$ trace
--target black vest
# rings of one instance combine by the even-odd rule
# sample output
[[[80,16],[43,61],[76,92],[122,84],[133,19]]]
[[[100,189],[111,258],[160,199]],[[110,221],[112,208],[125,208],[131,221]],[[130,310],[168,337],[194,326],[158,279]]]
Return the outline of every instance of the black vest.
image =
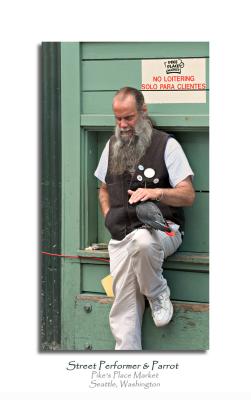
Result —
[[[145,154],[137,164],[133,175],[126,171],[121,175],[112,175],[110,171],[110,166],[112,150],[112,146],[115,140],[115,136],[111,137],[110,142],[108,168],[106,176],[106,182],[109,194],[110,208],[105,220],[105,224],[110,232],[113,239],[122,240],[126,235],[142,225],[137,217],[135,208],[136,204],[130,205],[128,201],[130,196],[128,194],[128,189],[135,190],[140,187],[155,188],[171,188],[168,172],[164,160],[164,154],[167,142],[170,135],[164,132],[153,129],[152,141]],[[164,218],[172,221],[180,225],[182,231],[184,228],[184,213],[181,207],[166,206],[160,202],[156,202],[164,217]],[[153,177],[149,178],[145,178],[144,171],[148,168],[153,169],[155,173]]]

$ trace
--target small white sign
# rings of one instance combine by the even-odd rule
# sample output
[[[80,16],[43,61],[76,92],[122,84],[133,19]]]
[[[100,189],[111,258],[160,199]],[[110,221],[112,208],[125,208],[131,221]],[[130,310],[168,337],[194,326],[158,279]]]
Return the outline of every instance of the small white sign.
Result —
[[[165,58],[167,59],[147,60],[142,60],[142,76],[141,91],[143,91],[146,103],[206,103],[206,91],[207,87],[206,80],[206,58]]]

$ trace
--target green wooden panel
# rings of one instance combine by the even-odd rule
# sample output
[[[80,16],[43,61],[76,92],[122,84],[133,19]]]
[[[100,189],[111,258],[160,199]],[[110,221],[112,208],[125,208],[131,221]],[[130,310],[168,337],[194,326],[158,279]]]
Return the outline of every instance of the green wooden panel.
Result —
[[[208,273],[204,272],[200,272],[199,266],[195,267],[191,264],[180,263],[180,264],[167,260],[164,267],[164,276],[167,281],[171,291],[171,299],[177,300],[201,302],[209,302],[208,283]],[[98,293],[96,294],[105,293],[100,281],[107,275],[109,274],[109,263],[96,265],[94,260],[94,264],[82,264],[81,273],[81,292]]]
[[[141,90],[141,83],[142,77],[141,73],[142,69],[142,65],[141,60],[95,60],[93,61],[83,61],[81,64],[82,81],[81,91],[101,91],[106,90],[113,91],[125,86],[132,86]],[[206,71],[208,71],[209,65],[209,60],[206,58]],[[207,80],[207,89],[209,89],[209,84]]]
[[[138,60],[108,60],[106,61],[101,60],[97,61],[85,61],[81,63],[82,71],[82,85],[81,90],[84,91],[96,90],[100,91],[107,90],[116,90],[123,86],[131,86],[140,88],[139,86],[141,83],[141,62]]]
[[[209,193],[196,193],[196,198],[195,202],[192,207],[185,207],[184,209],[186,221],[185,233],[182,245],[180,246],[179,251],[204,252],[209,253]]]
[[[62,130],[62,225],[61,250],[63,254],[75,254],[76,250],[80,247],[80,146],[80,92],[79,43],[61,43],[61,106],[62,118],[61,122]],[[61,264],[62,271],[61,286],[62,292],[61,303],[62,305],[61,310],[62,314],[61,325],[62,338],[61,336],[62,349],[71,349],[73,345],[74,334],[73,317],[75,296],[80,292],[80,267],[73,263],[68,259],[62,259]]]
[[[42,216],[41,247],[43,251],[61,253],[61,144],[61,98],[60,81],[61,77],[60,70],[60,43],[47,42],[42,44],[41,52],[42,58],[42,82],[41,89],[42,101],[41,158],[41,192],[42,202],[41,206]],[[61,293],[61,260],[57,257],[51,257],[47,255],[42,255],[41,264],[41,300],[40,304],[41,310],[41,338],[40,346],[42,350],[54,349],[59,346],[61,339],[61,323],[60,319]]]
[[[62,119],[61,123],[62,129],[62,252],[66,254],[72,254],[79,245],[80,219],[80,126],[79,122],[80,118],[80,95],[79,91],[80,83],[79,56],[79,43],[61,43],[61,107]]]
[[[183,57],[205,57],[209,55],[209,42],[100,42],[90,43],[81,43],[81,58],[86,60],[89,59],[110,59],[147,58]]]
[[[172,320],[167,326],[160,328],[156,328],[153,322],[149,307],[146,311],[143,320],[142,331],[142,345],[143,349],[156,351],[161,350],[209,350],[209,315],[207,306],[201,305],[194,303],[178,303],[178,302],[174,304],[174,315]]]
[[[147,307],[144,316],[142,328],[142,344],[143,350],[206,350],[209,348],[208,337],[208,306],[195,303],[180,303],[176,302],[174,305],[174,315],[172,320],[167,326],[160,328],[156,328],[152,319],[149,307]],[[83,295],[79,295],[76,299],[74,314],[74,324],[75,328],[74,345],[73,350],[114,350],[115,343],[109,327],[109,314],[112,302],[112,299],[100,296]]]
[[[188,301],[205,303],[209,303],[209,275],[204,272],[192,272],[169,270],[164,270],[164,276],[167,281],[169,287],[171,292],[171,298],[174,300]]]
[[[104,219],[100,209],[100,206],[98,206],[98,237],[97,241],[99,242],[103,242],[107,243],[110,239],[110,235],[108,231],[104,228]],[[98,161],[100,157],[107,141],[112,134],[111,130],[110,132],[107,132],[99,133],[98,138],[98,146],[97,150],[98,154]],[[96,196],[98,196],[98,187],[100,186],[100,182],[95,178],[96,184]],[[100,232],[103,232],[102,239],[100,236]]]
[[[101,279],[102,279],[110,273],[109,267],[109,263],[102,264],[98,264],[93,261],[93,263],[89,264],[85,263],[81,264],[81,281],[80,285],[81,289],[81,292],[96,293],[100,293],[104,294],[105,292],[101,283]]]
[[[107,123],[108,118],[112,127],[114,124],[114,118],[112,108],[112,102],[116,91],[114,89],[113,91],[81,92],[81,111],[83,115],[81,117],[81,125],[94,125],[94,122],[90,123],[92,117],[94,121],[94,116],[99,116],[99,122],[97,125],[101,126]],[[208,117],[208,99],[209,95],[207,91],[207,103],[195,103],[197,104],[189,103],[185,104],[179,103],[175,104],[171,103],[165,104],[151,104],[147,105],[149,115],[155,120],[161,121],[161,118],[165,117],[168,125],[169,118],[171,120],[177,116],[182,116],[186,117],[185,121],[187,126],[189,127],[193,121],[192,118],[201,116],[203,115]],[[208,125],[208,119],[207,121],[207,127]],[[176,126],[179,126],[177,123]]]
[[[89,301],[84,301],[84,296],[78,295],[75,300],[75,305],[73,317],[73,324],[75,329],[74,334],[72,350],[114,350],[115,342],[111,333],[109,323],[109,314],[111,305],[88,300]],[[91,312],[85,312],[85,306],[88,309],[91,304]],[[92,300],[96,299],[92,296]],[[107,301],[105,297],[105,301]]]
[[[180,115],[178,114],[174,115],[166,114],[162,115],[156,114],[150,114],[150,116],[154,122],[154,125],[165,128],[170,128],[174,129],[178,131],[184,129],[188,132],[193,130],[196,127],[203,128],[208,127],[209,123],[209,118],[207,114],[201,115],[194,115],[184,114]],[[103,129],[111,129],[114,125],[114,115],[96,114],[81,114],[81,126],[90,128]]]
[[[97,154],[98,143],[97,140],[97,136],[95,132],[89,132],[86,130],[82,130],[81,135],[81,246],[87,247],[91,243],[97,242],[98,238],[97,228],[98,218],[97,211],[98,207],[97,184],[96,179],[93,179],[93,174],[97,166],[98,161]]]
[[[71,350],[74,346],[74,331],[75,331],[73,314],[74,316],[75,298],[80,292],[80,285],[81,279],[80,266],[75,262],[71,262],[71,260],[65,259],[62,262],[62,279],[61,283],[62,287],[62,321],[61,330],[62,334],[61,339],[61,349],[67,350]]]
[[[209,191],[209,141],[208,132],[199,130],[195,130],[190,132],[174,132],[174,136],[180,143],[187,157],[191,167],[195,175],[193,183],[196,191]],[[168,132],[172,133],[172,129],[169,129]]]

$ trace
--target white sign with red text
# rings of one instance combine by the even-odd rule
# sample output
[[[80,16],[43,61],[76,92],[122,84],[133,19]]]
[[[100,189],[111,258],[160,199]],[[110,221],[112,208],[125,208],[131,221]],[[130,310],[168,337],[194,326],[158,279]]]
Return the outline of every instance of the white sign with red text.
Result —
[[[206,80],[206,58],[167,58],[163,59],[142,60],[142,76],[141,91],[143,91],[146,103],[206,103],[206,91],[207,87]]]

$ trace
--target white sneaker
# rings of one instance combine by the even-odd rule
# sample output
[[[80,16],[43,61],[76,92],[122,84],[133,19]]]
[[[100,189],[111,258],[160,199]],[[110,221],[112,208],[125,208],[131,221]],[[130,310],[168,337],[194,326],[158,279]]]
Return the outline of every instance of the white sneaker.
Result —
[[[169,294],[169,290],[167,289],[163,292],[157,297],[153,299],[148,299],[149,301],[152,312],[152,316],[155,324],[157,327],[161,327],[169,323],[172,317],[173,313],[173,306],[170,300]]]

